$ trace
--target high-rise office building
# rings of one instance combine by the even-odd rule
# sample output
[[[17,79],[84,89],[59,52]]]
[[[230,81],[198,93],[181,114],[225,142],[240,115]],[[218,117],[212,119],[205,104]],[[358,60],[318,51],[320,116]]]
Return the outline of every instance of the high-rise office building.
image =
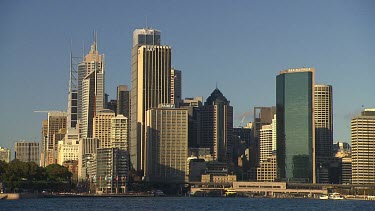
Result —
[[[160,45],[160,32],[153,29],[136,29],[133,34],[132,62],[131,91],[131,110],[130,119],[131,123],[130,128],[130,155],[133,168],[139,171],[144,169],[145,149],[145,123],[146,111],[151,108],[155,108],[160,104],[169,104],[171,100],[171,87],[170,83],[171,71],[171,47]]]
[[[332,160],[333,135],[333,131],[332,94],[332,86],[328,85],[315,85],[314,90],[314,107],[315,133],[315,141],[316,165],[317,171],[317,182],[320,183],[327,182],[329,181],[322,178],[329,178],[324,173],[322,166],[328,166],[324,163],[329,163],[330,160]]]
[[[263,162],[268,160],[268,158],[272,156],[272,136],[273,134],[272,125],[263,125],[261,130],[260,131],[260,162]]]
[[[5,148],[1,147],[0,148],[0,161],[6,161],[4,162],[9,163],[11,160],[11,153],[10,149]]]
[[[39,143],[35,142],[32,142],[20,141],[15,143],[15,159],[19,160],[23,162],[34,162],[39,165],[40,163]]]
[[[233,151],[232,147],[233,125],[233,108],[230,103],[224,96],[219,89],[216,88],[207,99],[204,105],[201,109],[201,138],[200,147],[209,148],[211,149],[211,153],[216,161],[231,163]]]
[[[153,108],[147,111],[146,122],[147,129],[146,138],[146,168],[145,170],[146,180],[153,182],[184,182],[185,180],[186,169],[188,154],[188,111],[185,109],[173,108],[174,104],[168,104],[167,106],[163,105],[159,108]]]
[[[253,139],[249,146],[250,156],[250,166],[253,167],[259,166],[260,158],[260,131],[264,125],[270,125],[274,116],[276,113],[276,107],[272,106],[273,107],[254,107],[254,118],[252,126],[253,137],[251,138]]]
[[[110,100],[110,101],[106,103],[106,109],[113,110],[111,111],[115,112],[116,115],[117,113],[117,100]]]
[[[98,67],[98,68],[91,71],[84,79],[82,83],[82,121],[80,122],[81,132],[81,137],[84,138],[93,137],[93,119],[97,113],[104,109],[104,71]],[[95,65],[99,65],[99,63],[94,63]]]
[[[92,43],[91,47],[90,52],[85,56],[83,61],[78,65],[77,103],[78,115],[78,121],[85,117],[90,116],[88,106],[91,106],[94,111],[93,112],[101,110],[105,107],[105,103],[104,76],[105,70],[104,55],[100,55],[97,49],[97,38],[95,33],[93,45]],[[84,109],[84,104],[85,100],[87,102]],[[87,105],[89,102],[95,105]],[[84,133],[84,137],[90,137],[85,134]],[[85,81],[86,79],[86,85],[84,85]],[[81,125],[84,126],[84,124]]]
[[[199,147],[200,141],[200,128],[201,130],[200,123],[201,125],[200,117],[201,119],[200,108],[202,107],[203,103],[203,97],[198,96],[200,97],[190,98],[185,98],[180,105],[180,108],[184,108],[188,110],[189,114],[189,148],[194,147],[192,148],[196,148]]]
[[[296,69],[289,69],[281,71],[276,78],[276,94],[277,150],[277,165],[280,170],[280,179],[288,181],[311,182],[316,183],[315,164],[315,142],[314,107],[314,68],[300,68]]]
[[[241,127],[237,127],[239,128],[233,128],[234,155],[233,153],[234,158],[237,158],[237,162],[238,164],[238,159],[240,156],[240,161],[244,163],[244,162],[246,163],[242,165],[245,170],[249,167],[250,167],[249,162],[249,158],[247,154],[246,154],[252,141],[251,136],[252,138],[252,133],[251,128]]]
[[[107,109],[103,109],[105,110],[98,111],[95,116],[93,120],[93,129],[94,133],[93,134],[93,138],[97,138],[99,141],[99,148],[107,148],[111,147],[111,119],[115,117],[115,112],[112,112],[114,111]]]
[[[361,115],[354,117],[351,121],[351,132],[352,154],[352,184],[375,184],[375,109],[366,109],[360,113]]]
[[[43,167],[47,166],[51,164],[57,164],[57,149],[58,143],[64,136],[64,131],[67,127],[67,112],[48,112],[47,120],[42,121],[42,151],[41,164]]]
[[[341,178],[342,184],[351,184],[352,182],[352,158],[350,157],[343,157],[342,159],[341,174]]]
[[[314,114],[315,126],[316,134],[315,132],[316,146],[316,157],[332,157],[333,135],[333,123],[332,100],[332,86],[328,85],[315,85],[314,90]]]
[[[177,70],[173,68],[171,70],[171,104],[173,104],[178,108],[180,105],[182,98],[182,75],[180,70]]]
[[[130,102],[130,91],[128,90],[128,86],[124,85],[119,85],[117,88],[117,115],[123,115],[128,118],[129,118]]]
[[[128,123],[128,118],[121,114],[114,117],[111,120],[111,130],[110,134],[111,146],[115,148],[123,149],[124,150],[129,151],[128,134],[128,127],[129,121]]]
[[[67,120],[67,128],[75,128],[77,124],[78,120],[78,65],[81,60],[82,62],[82,57],[79,57],[73,56],[72,50],[70,53],[70,67],[69,82],[68,99]]]

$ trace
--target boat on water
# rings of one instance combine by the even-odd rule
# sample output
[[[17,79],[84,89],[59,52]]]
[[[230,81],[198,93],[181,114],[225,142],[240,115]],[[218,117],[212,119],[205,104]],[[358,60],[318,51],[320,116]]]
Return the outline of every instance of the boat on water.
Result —
[[[166,195],[163,191],[159,190],[155,190],[157,191],[153,192],[154,194],[154,196],[161,197],[166,196]]]
[[[331,195],[330,193],[329,199],[336,200],[342,200],[345,198],[339,193],[332,193]]]
[[[225,193],[225,196],[228,197],[233,197],[237,195],[237,192],[233,189],[227,189]]]
[[[321,200],[328,200],[329,199],[328,195],[322,195],[318,198]]]

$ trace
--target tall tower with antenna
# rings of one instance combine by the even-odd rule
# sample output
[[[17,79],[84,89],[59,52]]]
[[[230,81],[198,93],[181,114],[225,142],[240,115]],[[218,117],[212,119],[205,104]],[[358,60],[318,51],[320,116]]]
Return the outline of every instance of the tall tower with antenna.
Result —
[[[78,100],[77,102],[78,120],[80,121],[81,135],[82,138],[88,138],[92,137],[92,128],[93,126],[92,119],[97,111],[104,109],[105,100],[104,99],[104,86],[104,78],[105,70],[104,55],[100,55],[97,49],[97,32],[94,32],[94,41],[92,45],[89,53],[85,56],[83,61],[78,65],[78,91],[77,96]]]
[[[67,127],[70,128],[75,128],[78,120],[78,64],[82,61],[83,57],[75,56],[73,56],[72,49],[70,51],[70,71],[68,97],[67,121]]]

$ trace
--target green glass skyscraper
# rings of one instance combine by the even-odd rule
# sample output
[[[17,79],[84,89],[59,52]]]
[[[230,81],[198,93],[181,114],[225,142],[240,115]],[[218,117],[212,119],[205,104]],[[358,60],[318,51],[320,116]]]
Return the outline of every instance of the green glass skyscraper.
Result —
[[[300,68],[296,69],[289,69],[281,71],[276,78],[276,99],[277,133],[277,166],[280,174],[280,179],[284,181],[299,182],[311,182],[315,183],[315,141],[314,110],[314,68]]]

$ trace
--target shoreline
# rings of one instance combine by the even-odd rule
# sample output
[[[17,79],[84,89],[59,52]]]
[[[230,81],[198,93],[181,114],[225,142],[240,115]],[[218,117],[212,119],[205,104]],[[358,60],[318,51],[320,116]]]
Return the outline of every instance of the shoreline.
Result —
[[[116,193],[100,194],[89,193],[81,194],[73,194],[68,193],[64,194],[44,194],[22,193],[4,193],[0,195],[0,200],[12,200],[42,198],[90,198],[104,197],[102,198],[114,197],[118,198],[125,197],[129,197],[133,198],[140,197],[144,198],[145,197],[168,197],[168,198],[172,197],[191,198],[189,197],[196,198],[203,198],[207,197],[220,198],[256,198],[277,199],[303,199],[322,200],[318,198],[288,197],[250,197],[246,197],[238,196],[234,197],[216,196],[179,196],[175,195],[165,196],[159,196],[152,194],[143,193],[135,194],[114,194]],[[359,196],[357,197],[345,197],[344,202],[345,200],[368,201],[375,201],[375,196]],[[331,199],[327,201],[333,201]],[[325,199],[321,201],[326,201]]]

